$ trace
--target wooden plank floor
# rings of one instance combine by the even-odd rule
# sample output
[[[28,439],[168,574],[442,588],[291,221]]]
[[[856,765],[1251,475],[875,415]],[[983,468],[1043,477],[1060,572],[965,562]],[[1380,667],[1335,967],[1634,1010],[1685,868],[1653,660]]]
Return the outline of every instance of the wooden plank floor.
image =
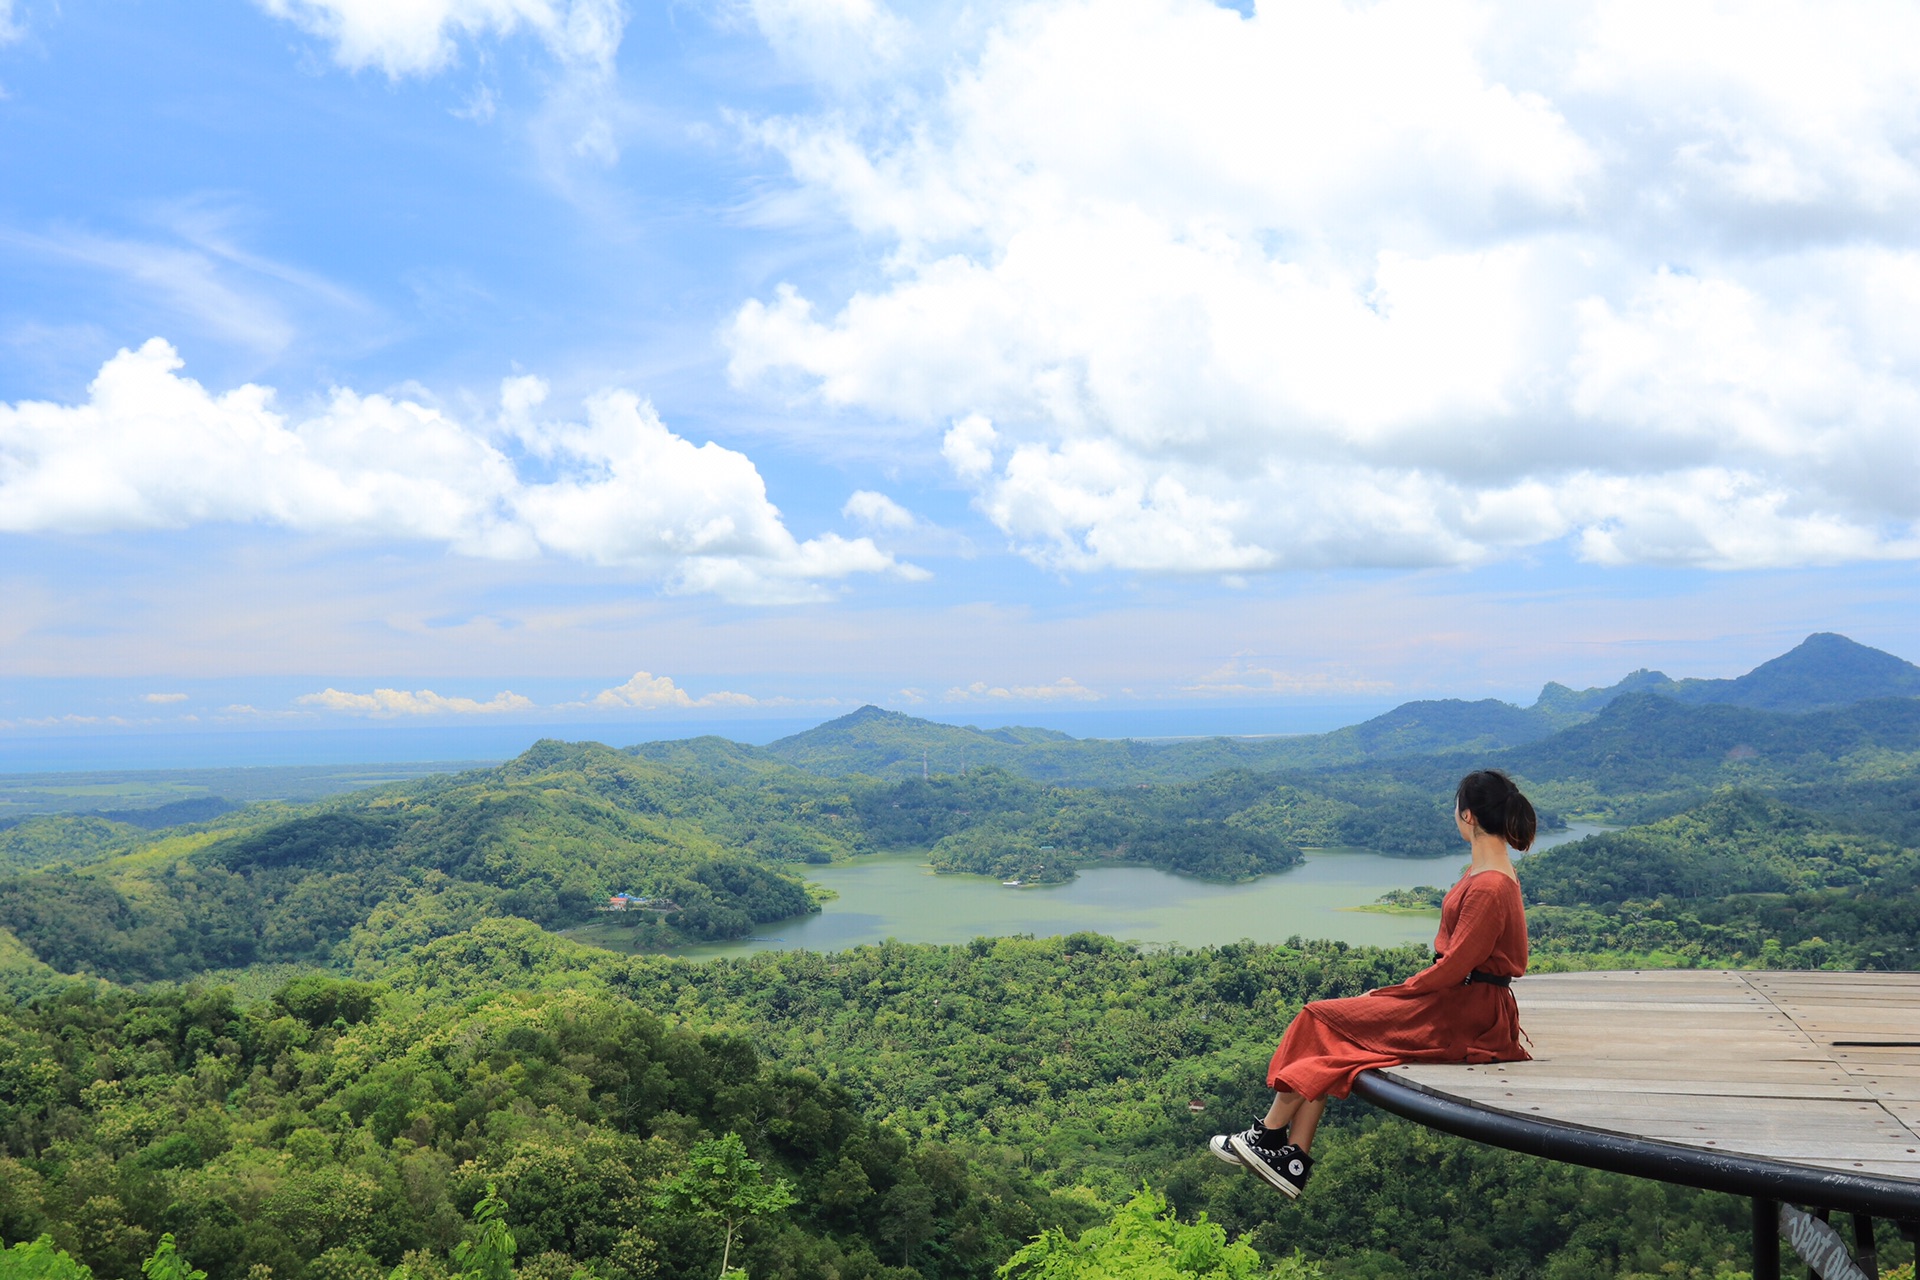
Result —
[[[1516,981],[1514,989],[1535,1061],[1477,1066],[1423,1064],[1393,1068],[1383,1074],[1474,1104],[1523,1116],[1827,1169],[1920,1180],[1920,974],[1795,972],[1633,971],[1533,976]]]

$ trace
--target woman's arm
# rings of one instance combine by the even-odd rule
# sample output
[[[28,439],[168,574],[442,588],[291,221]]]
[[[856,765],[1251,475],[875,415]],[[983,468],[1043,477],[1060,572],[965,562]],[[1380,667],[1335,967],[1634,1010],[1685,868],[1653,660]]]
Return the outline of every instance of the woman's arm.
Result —
[[[1482,886],[1470,883],[1464,893],[1446,953],[1427,968],[1400,984],[1377,989],[1370,994],[1384,996],[1413,996],[1460,985],[1489,957],[1499,941],[1507,921],[1499,885]],[[1502,875],[1498,872],[1486,872],[1476,879]]]

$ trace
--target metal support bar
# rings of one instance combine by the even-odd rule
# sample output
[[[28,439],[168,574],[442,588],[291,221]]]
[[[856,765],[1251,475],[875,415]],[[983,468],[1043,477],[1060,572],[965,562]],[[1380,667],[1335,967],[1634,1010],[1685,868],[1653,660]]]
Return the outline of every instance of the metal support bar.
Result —
[[[1878,1277],[1880,1273],[1877,1257],[1877,1246],[1875,1240],[1875,1222],[1871,1216],[1863,1213],[1854,1213],[1853,1220],[1855,1241],[1854,1258],[1862,1270],[1872,1277]]]
[[[1757,1197],[1752,1200],[1753,1257],[1753,1280],[1780,1280],[1779,1204],[1775,1200]]]

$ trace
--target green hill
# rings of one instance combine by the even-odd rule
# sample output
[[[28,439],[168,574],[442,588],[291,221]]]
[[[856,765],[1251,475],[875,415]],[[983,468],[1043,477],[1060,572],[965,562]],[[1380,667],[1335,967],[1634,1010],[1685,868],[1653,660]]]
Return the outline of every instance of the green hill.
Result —
[[[82,863],[135,844],[144,834],[142,827],[123,822],[92,816],[48,815],[18,820],[0,831],[0,870],[30,870],[57,863]]]
[[[1920,696],[1920,668],[1891,654],[1859,644],[1835,633],[1814,634],[1794,649],[1737,678],[1725,680],[1683,680],[1676,683],[1669,696],[1696,703],[1722,703],[1759,709],[1799,712],[1836,708],[1874,699]]]
[[[827,776],[864,775],[881,778],[911,778],[934,773],[956,774],[982,766],[1003,767],[1040,782],[1081,786],[1118,785],[1145,780],[1173,781],[1200,778],[1222,769],[1255,764],[1271,745],[1247,740],[1215,739],[1176,742],[1102,739],[1084,740],[1051,730],[1015,727],[989,731],[926,720],[868,705],[852,713],[762,747],[763,757]]]
[[[1529,904],[1529,930],[1537,961],[1591,967],[1696,965],[1780,968],[1909,969],[1920,967],[1920,848],[1859,830],[1861,813],[1810,812],[1754,791],[1728,790],[1662,821],[1594,836],[1529,857],[1519,867]]]
[[[1763,710],[1805,712],[1843,707],[1868,700],[1920,696],[1920,667],[1889,653],[1860,644],[1835,633],[1815,633],[1787,653],[1766,662],[1742,676],[1729,679],[1673,679],[1658,671],[1636,670],[1614,686],[1575,691],[1554,682],[1546,685],[1532,710],[1563,724],[1598,712],[1618,698],[1633,693],[1654,693],[1679,701],[1697,704],[1723,704]]]
[[[1910,772],[1920,761],[1920,699],[1890,698],[1805,714],[1787,714],[1720,704],[1691,705],[1653,694],[1632,694],[1612,702],[1595,719],[1489,759],[1531,780],[1547,802],[1569,812],[1597,812],[1632,821],[1671,812],[1709,790],[1726,785],[1786,786],[1844,782],[1868,776]]]
[[[1269,758],[1275,763],[1293,766],[1348,763],[1361,760],[1445,753],[1493,751],[1537,741],[1550,735],[1557,727],[1548,718],[1495,699],[1471,701],[1449,699],[1410,702],[1363,723],[1324,734],[1275,743]]]
[[[557,928],[591,919],[612,892],[627,891],[671,902],[672,911],[637,913],[655,943],[741,936],[758,923],[805,913],[812,905],[802,884],[774,864],[847,853],[832,813],[851,806],[830,784],[788,771],[789,786],[725,788],[598,746],[543,742],[507,765],[293,810],[274,807],[249,823],[244,813],[186,833],[163,832],[106,861],[0,879],[0,924],[54,968],[127,980],[167,978],[269,962],[326,962],[360,930],[357,948],[395,949],[502,914]]]
[[[1721,898],[1730,895],[1826,889],[1910,889],[1920,854],[1883,840],[1839,829],[1829,816],[1798,810],[1753,791],[1729,790],[1694,808],[1657,823],[1593,836],[1540,853],[1519,864],[1529,901],[1555,905],[1610,905],[1632,900]]]

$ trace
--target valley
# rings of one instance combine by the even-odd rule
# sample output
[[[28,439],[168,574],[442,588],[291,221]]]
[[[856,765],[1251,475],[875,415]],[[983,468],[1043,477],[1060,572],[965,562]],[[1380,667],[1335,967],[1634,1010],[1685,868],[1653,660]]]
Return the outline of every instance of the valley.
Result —
[[[1042,731],[966,730],[869,708],[763,748],[706,739],[628,747],[543,741],[508,763],[249,802],[144,779],[142,796],[45,787],[0,832],[0,1238],[124,1278],[168,1238],[212,1280],[461,1280],[460,1250],[504,1222],[527,1280],[635,1280],[712,1271],[718,1240],[685,1214],[684,1168],[735,1140],[787,1191],[730,1242],[749,1275],[848,1280],[986,1277],[1044,1229],[1073,1234],[1128,1213],[1198,1214],[1249,1243],[1268,1278],[1737,1276],[1745,1204],[1480,1149],[1345,1103],[1334,1106],[1312,1205],[1281,1204],[1204,1153],[1204,1137],[1260,1105],[1259,1064],[1300,1002],[1380,986],[1424,963],[1433,894],[1459,870],[1449,788],[1471,766],[1507,767],[1539,803],[1547,836],[1520,864],[1536,969],[1661,966],[1920,968],[1920,704],[1882,663],[1816,638],[1781,662],[1784,683],[1855,702],[1778,708],[1782,681],[1618,688],[1529,709],[1414,703],[1367,725],[1308,740],[1084,741]],[[1485,1234],[1421,1195],[1437,1177],[1498,1207]],[[614,893],[645,897],[648,909],[604,911]]]

